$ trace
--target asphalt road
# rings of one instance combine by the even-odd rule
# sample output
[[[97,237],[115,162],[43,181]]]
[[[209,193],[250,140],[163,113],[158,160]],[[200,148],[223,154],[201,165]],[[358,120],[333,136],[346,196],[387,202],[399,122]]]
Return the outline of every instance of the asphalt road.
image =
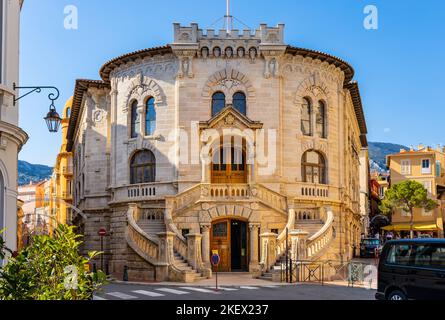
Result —
[[[350,288],[343,286],[332,285],[304,284],[300,284],[285,286],[275,286],[272,284],[269,286],[234,286],[230,287],[226,286],[217,291],[213,288],[207,287],[185,286],[167,286],[145,285],[119,284],[110,284],[104,287],[103,292],[98,292],[95,296],[95,300],[186,300],[190,301],[203,300],[375,300],[375,290],[371,290],[360,288]]]

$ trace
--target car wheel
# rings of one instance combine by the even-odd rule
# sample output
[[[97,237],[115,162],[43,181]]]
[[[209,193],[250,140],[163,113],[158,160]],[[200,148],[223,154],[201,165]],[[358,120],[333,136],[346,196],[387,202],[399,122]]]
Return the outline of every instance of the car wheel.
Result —
[[[402,301],[407,300],[407,299],[406,295],[402,292],[398,290],[396,290],[392,292],[388,295],[388,300],[393,301]]]

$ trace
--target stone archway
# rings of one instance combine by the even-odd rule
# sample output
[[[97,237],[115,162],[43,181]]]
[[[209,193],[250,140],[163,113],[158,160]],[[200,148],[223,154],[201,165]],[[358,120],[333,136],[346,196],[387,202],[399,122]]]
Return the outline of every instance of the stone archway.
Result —
[[[214,220],[211,225],[210,238],[210,250],[212,251],[217,250],[221,259],[218,272],[227,272],[248,271],[249,261],[249,229],[247,220],[237,217],[228,217]]]

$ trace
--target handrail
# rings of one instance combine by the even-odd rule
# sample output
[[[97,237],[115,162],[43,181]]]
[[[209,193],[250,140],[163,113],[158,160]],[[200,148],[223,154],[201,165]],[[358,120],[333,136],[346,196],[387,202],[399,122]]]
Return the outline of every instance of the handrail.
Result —
[[[260,184],[258,184],[251,188],[252,195],[257,198],[262,202],[267,205],[276,210],[283,213],[283,212],[287,214],[287,206],[286,197]]]
[[[159,239],[152,237],[142,230],[136,223],[136,219],[138,212],[137,208],[133,207],[130,207],[127,212],[127,220],[128,224],[126,232],[126,238],[128,243],[137,254],[153,265],[159,265],[159,255],[160,257],[159,248]]]
[[[316,233],[308,239],[306,247],[307,249],[307,256],[312,259],[314,259],[316,255],[320,254],[326,247],[327,244],[329,244],[333,237],[333,230],[334,216],[332,211],[330,208],[325,211],[326,216],[325,221],[326,221],[323,227]]]

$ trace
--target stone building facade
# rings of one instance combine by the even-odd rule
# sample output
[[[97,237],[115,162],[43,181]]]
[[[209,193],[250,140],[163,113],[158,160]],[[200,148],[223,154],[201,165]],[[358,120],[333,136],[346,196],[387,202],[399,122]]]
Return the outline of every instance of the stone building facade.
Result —
[[[216,249],[221,257],[220,271],[248,271],[257,276],[268,272],[285,251],[286,229],[294,258],[309,260],[332,259],[347,261],[352,258],[354,247],[359,245],[363,217],[360,205],[360,167],[369,165],[360,160],[361,153],[367,149],[366,126],[358,85],[353,80],[354,70],[346,62],[327,54],[290,46],[284,43],[284,25],[272,27],[263,24],[255,31],[202,31],[196,23],[186,27],[174,23],[174,42],[167,46],[143,50],[121,56],[106,63],[100,70],[102,80],[77,80],[68,132],[67,151],[73,153],[74,222],[85,236],[85,251],[98,250],[100,246],[99,228],[108,229],[104,248],[109,271],[120,279],[127,266],[130,279],[193,281],[202,277],[211,277],[210,254]]]
[[[18,155],[23,145],[27,142],[28,138],[27,134],[19,127],[19,104],[14,102],[18,92],[14,91],[14,83],[18,83],[19,77],[19,46],[20,14],[23,3],[23,0],[1,0],[0,5],[0,114],[0,231],[4,229],[3,237],[6,241],[6,246],[13,250],[17,250],[17,212],[18,208],[17,204],[18,190]]]

